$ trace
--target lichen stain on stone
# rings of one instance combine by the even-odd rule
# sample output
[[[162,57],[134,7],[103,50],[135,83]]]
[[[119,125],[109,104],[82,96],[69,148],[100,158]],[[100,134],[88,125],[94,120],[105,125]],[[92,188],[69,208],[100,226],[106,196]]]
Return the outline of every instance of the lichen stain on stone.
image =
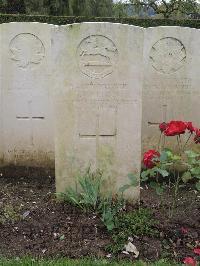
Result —
[[[103,173],[104,181],[103,190],[103,194],[114,192],[115,184],[116,186],[116,181],[117,173],[116,173],[114,165],[115,165],[115,154],[113,149],[108,143],[107,145],[103,144],[105,145],[100,145],[98,151],[97,155],[98,167]]]
[[[57,140],[57,144],[59,152],[57,155],[56,161],[59,162],[59,165],[62,165],[61,169],[65,169],[60,171],[58,166],[57,170],[57,176],[59,177],[56,181],[56,185],[57,191],[63,191],[68,185],[72,184],[72,182],[74,174],[73,167],[75,170],[74,163],[72,164],[72,160],[74,162],[74,148],[71,143],[71,141],[73,138],[73,130],[76,119],[75,118],[75,108],[74,103],[76,99],[76,95],[74,90],[68,90],[65,94],[62,102],[60,106],[59,105],[59,110],[63,110],[62,111],[60,115],[63,117],[61,118],[63,122],[59,124],[59,131],[62,132],[61,137]]]
[[[102,170],[106,170],[111,167],[114,163],[114,152],[112,147],[108,144],[107,145],[103,144],[105,145],[100,145],[98,151],[97,157],[98,163],[100,167]]]
[[[2,165],[11,165],[29,167],[35,167],[54,168],[55,166],[55,155],[53,151],[49,151],[45,152],[41,150],[29,150],[31,151],[25,150],[20,150],[15,149],[5,152],[8,153],[4,155],[4,159],[2,161]]]
[[[78,41],[76,40],[79,40],[80,32],[80,24],[70,24],[68,28],[71,41],[70,42],[68,46],[68,53],[71,55],[76,57],[76,54],[77,46],[80,44],[76,42]]]
[[[79,23],[76,23],[68,25],[69,29],[74,31],[73,32],[73,33],[78,31],[79,34],[81,24]]]

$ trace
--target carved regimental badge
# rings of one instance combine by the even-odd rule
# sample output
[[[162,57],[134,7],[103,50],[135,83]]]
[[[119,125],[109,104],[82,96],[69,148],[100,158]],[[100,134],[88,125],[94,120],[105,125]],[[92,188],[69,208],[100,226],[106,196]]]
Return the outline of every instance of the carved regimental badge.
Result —
[[[16,36],[11,40],[10,45],[10,56],[13,61],[15,61],[19,68],[28,69],[32,67],[33,65],[37,65],[40,64],[43,59],[45,55],[45,49],[43,44],[41,40],[36,36],[32,34],[28,33],[21,33]]]
[[[118,60],[118,51],[113,41],[106,37],[101,35],[91,35],[83,40],[78,47],[77,52],[77,58],[80,69],[84,74],[92,78],[102,78],[107,76],[113,72],[114,68],[115,67]]]
[[[150,54],[150,61],[154,69],[161,73],[166,74],[170,74],[175,72],[179,70],[185,64],[186,58],[186,51],[184,45],[177,39],[171,37],[168,37],[161,39],[154,44],[151,49]]]

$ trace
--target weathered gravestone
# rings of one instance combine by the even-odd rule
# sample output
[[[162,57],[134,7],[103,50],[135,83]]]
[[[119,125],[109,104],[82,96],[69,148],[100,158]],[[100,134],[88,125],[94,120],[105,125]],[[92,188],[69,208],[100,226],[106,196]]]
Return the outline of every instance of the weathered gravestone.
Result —
[[[0,148],[1,152],[1,158],[4,165],[11,164],[30,166],[49,166],[54,167],[54,141],[52,122],[52,113],[49,98],[49,90],[51,86],[51,57],[50,53],[51,37],[51,26],[46,24],[34,23],[10,23],[0,25],[0,45],[1,43],[0,72],[1,110],[1,117],[0,121],[1,125],[1,144]]]
[[[157,146],[159,136],[158,123],[171,120],[176,120],[193,121],[196,126],[200,127],[200,117],[199,113],[200,99],[200,30],[196,29],[179,27],[157,27],[155,28],[150,28],[145,30],[144,49],[144,74],[145,72],[143,91],[143,131],[142,129],[143,146],[144,150]],[[176,139],[171,137],[169,137],[166,144],[173,144]]]
[[[200,126],[199,106],[200,96],[199,86],[200,82],[200,30],[196,29],[177,27],[160,27],[145,29],[127,25],[103,23],[87,23],[64,26],[53,26],[37,23],[10,23],[0,25],[0,98],[1,102],[0,123],[0,156],[1,164],[13,164],[29,166],[54,166],[54,139],[52,109],[49,94],[51,88],[55,105],[56,115],[56,125],[57,187],[60,191],[66,186],[74,182],[74,169],[83,169],[90,164],[95,168],[105,168],[113,178],[112,184],[116,189],[128,181],[125,177],[129,172],[140,171],[140,126],[141,104],[140,93],[143,85],[143,150],[156,146],[159,138],[158,122],[173,120],[180,120],[193,121],[196,126]],[[173,142],[175,138],[167,138]],[[143,41],[143,31],[146,35]],[[144,85],[142,75],[144,71]],[[144,46],[144,55],[141,54]]]
[[[57,191],[62,191],[69,186],[74,186],[76,174],[80,170],[84,171],[89,164],[94,169],[100,168],[110,177],[108,187],[115,192],[123,185],[129,182],[127,176],[130,172],[136,173],[139,179],[141,159],[141,115],[142,69],[143,29],[132,26],[107,23],[84,23],[59,27],[55,28],[52,37],[53,73],[55,80],[53,95],[55,106],[55,139],[56,149],[55,153],[56,161],[56,181]],[[138,200],[139,192],[138,187],[127,192],[126,197]]]

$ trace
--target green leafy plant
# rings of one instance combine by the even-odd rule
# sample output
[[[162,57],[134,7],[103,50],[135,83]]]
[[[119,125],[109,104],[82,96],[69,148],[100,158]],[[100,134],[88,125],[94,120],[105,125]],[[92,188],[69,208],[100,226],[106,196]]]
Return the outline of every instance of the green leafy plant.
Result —
[[[172,121],[168,123],[161,123],[159,127],[161,131],[161,135],[158,146],[161,151],[151,150],[147,151],[144,155],[143,161],[146,168],[141,174],[141,181],[145,183],[148,179],[150,185],[156,192],[161,198],[161,204],[162,202],[162,195],[165,190],[168,189],[173,192],[173,196],[172,203],[169,208],[169,217],[173,216],[177,201],[179,189],[181,188],[183,183],[187,183],[188,181],[193,180],[196,184],[196,189],[200,191],[200,153],[190,150],[186,151],[186,147],[193,134],[195,134],[194,138],[194,142],[199,145],[200,141],[200,129],[195,128],[192,124],[192,122]],[[165,147],[165,137],[176,136],[177,140],[178,151],[175,152]],[[189,135],[184,144],[181,139],[181,135],[187,133]]]
[[[185,163],[185,164],[187,168],[187,171],[185,172],[184,173],[181,178],[182,178],[183,182],[185,183],[194,178],[198,179],[198,181],[196,183],[196,187],[200,192],[200,153],[195,152],[191,150],[187,150],[189,151],[185,151],[186,157],[187,155],[187,159]]]
[[[1,208],[0,215],[0,224],[5,224],[7,222],[12,222],[12,223],[19,220],[20,219],[19,208],[14,208],[11,204],[7,204],[5,205]]]
[[[115,228],[112,232],[112,237],[113,243],[108,245],[106,248],[108,252],[117,253],[123,250],[124,246],[128,241],[129,238],[140,237],[144,235],[147,236],[152,236],[157,235],[158,231],[155,227],[156,223],[156,221],[153,217],[151,211],[148,209],[141,208],[132,212],[126,213],[123,212],[118,214],[116,220],[116,224]]]
[[[0,23],[19,22],[36,22],[52,24],[59,25],[63,25],[76,23],[87,22],[105,22],[120,23],[134,25],[143,27],[148,28],[148,27],[167,26],[178,26],[196,28],[200,29],[200,20],[198,19],[156,19],[142,18],[126,17],[128,18],[120,17],[119,18],[113,17],[92,17],[84,16],[86,17],[74,16],[51,16],[39,15],[5,14],[0,14]]]
[[[101,190],[103,181],[103,173],[99,170],[95,171],[97,172],[92,172],[90,168],[89,168],[83,173],[84,174],[77,177],[76,187],[75,189],[71,187],[67,188],[65,192],[63,193],[59,193],[59,196],[66,201],[67,201],[80,208],[85,211],[90,211],[88,210],[96,211],[98,207],[98,205],[100,201]]]
[[[106,227],[108,231],[112,231],[116,225],[117,214],[122,210],[125,204],[125,201],[123,196],[125,191],[129,188],[133,187],[139,184],[135,175],[131,174],[128,175],[130,182],[130,184],[125,185],[119,189],[118,193],[116,194],[114,199],[111,192],[106,195],[102,192],[104,184],[106,177],[104,177],[103,172],[99,170],[92,172],[90,168],[88,168],[83,175],[77,176],[76,188],[68,187],[64,193],[59,193],[58,196],[63,200],[71,203],[84,211],[93,211],[100,215],[102,221]]]
[[[125,184],[124,186],[120,187],[118,192],[119,192],[116,197],[115,200],[113,200],[112,195],[102,198],[102,199],[99,206],[100,207],[101,219],[106,226],[108,231],[112,231],[116,226],[118,217],[117,216],[118,213],[122,210],[126,203],[126,202],[124,199],[123,195],[126,190],[130,188],[135,187],[139,185],[139,183],[136,176],[132,173],[129,173],[128,176],[129,180],[129,184]]]
[[[118,196],[114,201],[111,195],[102,199],[99,205],[99,213],[101,213],[101,219],[102,221],[105,225],[108,231],[112,231],[115,227],[116,225],[117,219],[116,215],[121,211],[125,204],[125,201],[122,196]]]

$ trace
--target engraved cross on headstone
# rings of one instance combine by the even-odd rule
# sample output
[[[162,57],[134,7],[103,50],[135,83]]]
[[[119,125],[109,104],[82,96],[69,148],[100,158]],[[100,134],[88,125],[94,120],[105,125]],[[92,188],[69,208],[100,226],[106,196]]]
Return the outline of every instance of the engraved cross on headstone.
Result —
[[[162,119],[160,121],[156,122],[148,121],[148,126],[154,126],[158,127],[159,124],[163,122],[167,122],[167,104],[163,104],[162,107]]]
[[[100,144],[100,140],[104,138],[105,139],[110,139],[114,138],[117,134],[116,121],[116,108],[114,107],[99,107],[94,109],[85,107],[82,114],[80,114],[79,120],[80,118],[79,131],[79,138],[82,139],[94,139],[96,144],[96,158],[97,158],[99,150]]]
[[[28,101],[28,103],[29,115],[27,116],[18,116],[20,115],[16,116],[17,119],[22,120],[35,120],[33,119],[39,120],[37,119],[41,120],[45,118],[44,116],[33,116],[32,113],[32,101]]]
[[[34,143],[33,138],[34,134],[33,130],[34,132],[33,123],[32,123],[35,119],[36,121],[38,120],[43,120],[46,118],[43,116],[37,116],[33,115],[32,100],[31,100],[29,101],[28,102],[28,115],[18,115],[16,116],[17,120],[21,120],[30,121],[30,144],[33,145],[34,145]]]
[[[79,134],[80,138],[95,138],[97,139],[99,137],[111,137],[116,136],[115,114],[115,109],[111,109],[107,108],[106,109],[98,108],[98,109],[97,113],[90,117],[91,119],[90,121],[85,119],[83,122],[87,121],[89,123],[88,125],[84,125],[87,127],[90,124],[92,124],[92,128],[88,130],[88,128],[84,130],[82,129],[80,133]]]

